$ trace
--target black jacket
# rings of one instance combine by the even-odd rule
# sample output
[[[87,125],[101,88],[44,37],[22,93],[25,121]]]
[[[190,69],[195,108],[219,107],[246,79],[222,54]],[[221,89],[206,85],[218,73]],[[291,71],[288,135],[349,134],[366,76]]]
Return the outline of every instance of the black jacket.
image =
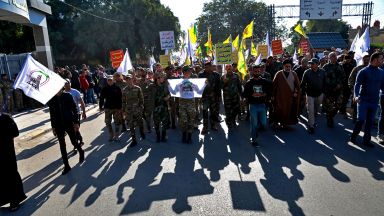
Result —
[[[79,124],[79,122],[76,105],[71,94],[66,92],[64,92],[59,96],[55,95],[48,103],[50,113],[51,123],[52,128],[61,129],[63,129],[74,124]]]
[[[103,88],[100,95],[99,105],[100,109],[104,109],[102,108],[109,109],[121,109],[122,107],[122,92],[120,88],[114,84],[110,86],[108,85]]]

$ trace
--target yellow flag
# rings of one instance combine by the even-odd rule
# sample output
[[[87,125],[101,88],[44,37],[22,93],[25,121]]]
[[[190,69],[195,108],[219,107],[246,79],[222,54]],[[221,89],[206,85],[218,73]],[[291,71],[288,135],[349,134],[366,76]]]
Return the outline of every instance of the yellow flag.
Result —
[[[189,55],[188,54],[185,61],[185,65],[191,65],[191,63]]]
[[[190,40],[192,44],[195,44],[197,41],[197,31],[196,26],[194,23],[191,28],[188,29]]]
[[[243,37],[241,44],[242,49],[245,50],[247,49],[246,43],[246,39],[244,38]]]
[[[243,32],[242,37],[243,39],[252,37],[253,33],[253,31],[254,21],[250,21],[252,22],[248,24],[245,28]]]
[[[307,35],[305,33],[303,28],[300,23],[299,24],[298,23],[294,29],[295,31],[304,37],[307,38]]]
[[[258,53],[253,41],[251,43],[251,55],[256,57],[257,55],[258,57]]]
[[[229,35],[229,37],[222,43],[225,44],[229,44],[231,41],[231,35]]]
[[[236,40],[233,40],[232,45],[236,50],[239,50],[239,35],[236,35],[238,36],[234,39]]]
[[[302,53],[302,48],[300,47],[299,46],[298,53],[299,54],[301,55]]]
[[[242,79],[244,79],[244,77],[247,73],[247,68],[244,55],[242,50],[240,50],[242,49],[238,50],[238,61],[237,68],[240,73],[241,73]],[[243,46],[242,44],[241,46]]]
[[[208,41],[203,45],[206,46],[207,55],[213,54],[212,53],[213,49],[212,42],[212,38],[209,28],[208,31]]]

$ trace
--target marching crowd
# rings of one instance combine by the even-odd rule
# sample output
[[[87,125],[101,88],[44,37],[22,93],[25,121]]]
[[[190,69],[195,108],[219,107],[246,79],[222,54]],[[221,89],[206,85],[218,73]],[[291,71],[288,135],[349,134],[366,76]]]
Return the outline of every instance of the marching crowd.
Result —
[[[283,128],[298,123],[301,115],[307,116],[301,120],[306,122],[308,133],[313,134],[317,125],[316,118],[319,113],[325,113],[327,126],[334,127],[334,117],[339,113],[348,117],[347,107],[350,103],[352,110],[352,120],[357,123],[350,142],[356,143],[357,135],[365,122],[364,146],[374,147],[370,141],[372,124],[375,120],[376,112],[378,107],[380,90],[384,90],[383,57],[381,51],[363,57],[362,64],[358,66],[354,59],[353,52],[339,53],[335,51],[325,51],[321,59],[313,58],[309,55],[299,57],[299,63],[294,65],[290,56],[270,57],[256,64],[253,58],[248,63],[248,74],[242,75],[237,69],[236,63],[225,65],[223,73],[219,73],[220,68],[209,61],[193,66],[180,66],[170,65],[164,69],[160,64],[155,64],[152,69],[139,67],[124,75],[118,72],[109,75],[102,66],[98,66],[92,76],[87,65],[84,64],[80,73],[74,68],[57,68],[57,73],[67,80],[65,88],[49,102],[52,126],[59,139],[65,166],[63,174],[69,171],[64,135],[69,134],[72,143],[79,152],[80,161],[84,161],[83,143],[79,129],[80,120],[86,118],[84,107],[86,103],[96,103],[97,95],[100,111],[105,111],[105,123],[109,133],[109,142],[118,141],[122,132],[129,130],[131,137],[131,147],[137,145],[136,129],[144,140],[154,127],[157,142],[167,142],[167,129],[174,128],[178,125],[182,133],[181,142],[191,144],[193,128],[197,129],[202,116],[202,135],[218,130],[218,126],[221,121],[220,106],[223,101],[225,113],[225,120],[229,133],[242,121],[250,121],[250,136],[252,145],[258,146],[259,130],[269,125],[275,129]],[[201,89],[188,79],[192,78],[206,78],[205,88]],[[173,89],[168,84],[169,79],[184,79]],[[378,140],[383,143],[384,128],[381,126],[384,121],[380,121]],[[172,97],[177,91],[182,97]],[[362,71],[376,71],[374,76],[370,72],[362,73]],[[75,100],[66,99],[70,93]],[[196,96],[197,91],[203,94],[201,98]],[[368,79],[362,76],[367,73]]]
[[[185,143],[192,143],[193,130],[197,128],[202,118],[201,134],[205,135],[211,131],[217,131],[221,120],[220,112],[221,102],[224,106],[225,120],[229,133],[235,133],[234,129],[239,125],[240,121],[249,121],[251,142],[253,146],[258,146],[259,131],[269,125],[275,129],[284,128],[298,123],[299,119],[305,121],[309,135],[315,133],[317,124],[316,117],[325,112],[327,127],[334,127],[334,118],[339,113],[348,117],[347,108],[349,104],[352,109],[352,117],[355,127],[349,141],[356,144],[357,136],[365,123],[363,145],[370,147],[374,146],[371,142],[371,131],[379,105],[384,106],[384,74],[383,53],[379,51],[363,56],[361,65],[357,65],[352,52],[340,53],[333,51],[324,51],[322,58],[314,58],[309,55],[299,56],[297,65],[293,63],[291,56],[285,55],[278,58],[271,56],[258,63],[252,57],[248,62],[248,72],[245,76],[238,71],[236,63],[224,65],[223,72],[218,72],[221,68],[208,61],[189,66],[168,65],[165,69],[159,63],[150,68],[138,67],[124,74],[117,72],[111,73],[106,71],[102,65],[97,66],[95,72],[91,73],[88,65],[82,65],[80,72],[74,67],[55,68],[55,72],[62,76],[66,81],[65,86],[48,103],[53,133],[58,139],[64,166],[63,175],[70,171],[64,136],[68,135],[72,144],[79,155],[79,162],[83,163],[85,156],[82,147],[84,143],[80,131],[80,121],[87,118],[85,110],[86,104],[99,104],[100,112],[105,112],[105,123],[108,130],[110,142],[118,141],[121,134],[129,130],[131,138],[130,148],[137,145],[136,129],[138,129],[141,139],[146,139],[146,133],[156,132],[156,142],[167,142],[167,130],[178,126],[182,132],[181,141]],[[11,103],[5,97],[10,84],[4,74],[0,83],[2,105]],[[384,143],[384,109],[381,109],[378,131],[378,141]],[[190,81],[190,78],[205,78],[205,84],[202,88]],[[16,201],[10,204],[15,207],[26,197],[21,190]],[[173,79],[183,79],[175,86],[171,87],[167,81]],[[178,93],[181,97],[172,97]],[[203,97],[196,97],[199,93]]]

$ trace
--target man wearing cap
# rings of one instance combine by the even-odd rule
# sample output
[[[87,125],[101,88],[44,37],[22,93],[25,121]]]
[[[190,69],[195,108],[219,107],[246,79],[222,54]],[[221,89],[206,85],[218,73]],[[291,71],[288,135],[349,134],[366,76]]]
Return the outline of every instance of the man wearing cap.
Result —
[[[126,75],[126,80],[127,86],[123,89],[122,96],[122,103],[123,113],[131,134],[132,140],[131,147],[137,145],[137,142],[135,132],[135,124],[139,125],[140,132],[142,139],[145,139],[143,124],[143,120],[142,116],[144,108],[144,101],[142,92],[140,87],[133,84],[132,74]]]
[[[345,74],[343,68],[337,61],[337,56],[335,52],[331,52],[328,57],[329,57],[329,63],[325,64],[323,68],[325,72],[325,83],[324,90],[325,88],[324,100],[323,105],[326,113],[327,119],[327,126],[331,128],[334,127],[334,118],[337,113],[340,109],[342,105],[343,99],[343,85],[346,79]]]
[[[192,72],[192,68],[188,66],[184,66],[182,69],[183,73],[183,79],[180,83],[175,86],[175,89],[170,89],[173,94],[180,93],[179,104],[179,124],[182,131],[182,143],[190,143],[196,114],[196,110],[194,108],[195,102],[195,98],[194,91],[201,93],[202,91],[197,85],[193,83],[189,80],[191,76]]]
[[[121,92],[123,91],[123,90],[127,85],[121,72],[115,72],[113,75],[114,82],[116,86],[120,88]],[[127,130],[126,126],[126,122],[124,118],[124,115],[123,117],[123,121],[121,122],[122,126],[121,131],[123,132]]]
[[[361,130],[363,125],[365,124],[364,134],[363,141],[363,145],[370,147],[374,147],[370,140],[371,140],[371,129],[375,116],[378,105],[380,94],[380,90],[384,93],[384,71],[378,67],[383,64],[384,58],[384,54],[380,52],[376,52],[371,55],[370,60],[369,66],[364,68],[358,73],[354,89],[354,99],[357,103],[358,115],[358,119],[356,123],[352,135],[351,133],[350,141],[355,145],[357,137]]]
[[[138,81],[138,85],[141,89],[143,94],[144,100],[144,111],[143,116],[146,123],[147,129],[147,130],[150,134],[151,131],[151,123],[152,113],[154,106],[153,90],[152,92],[150,87],[153,83],[147,78],[147,71],[142,68],[139,68],[139,74],[140,78]]]
[[[153,94],[154,101],[153,116],[154,125],[156,133],[157,140],[158,144],[160,141],[165,142],[167,141],[167,135],[166,131],[169,124],[169,120],[168,103],[170,96],[167,83],[165,81],[166,74],[162,72],[156,72],[154,76],[154,83],[150,87]],[[159,133],[161,129],[161,134]]]
[[[319,59],[313,58],[309,62],[310,68],[305,71],[301,83],[302,94],[306,96],[305,99],[307,107],[308,117],[308,122],[307,129],[310,134],[314,133],[315,129],[316,121],[315,119],[316,115],[320,110],[320,105],[322,104],[323,98],[324,87],[325,79],[325,71],[319,67]]]
[[[68,79],[66,79],[66,82],[64,86],[64,91],[71,94],[73,98],[77,108],[78,119],[79,125],[80,127],[80,123],[81,117],[83,120],[87,118],[86,117],[85,104],[81,96],[81,94],[78,90],[71,88],[71,81]],[[81,135],[80,130],[77,130],[76,133],[76,137],[80,145],[82,145],[84,144],[83,139]],[[80,105],[81,109],[79,107]]]
[[[283,63],[283,70],[278,71],[275,76],[273,80],[272,87],[272,97],[275,126],[279,123],[282,128],[288,125],[296,124],[298,120],[297,119],[299,107],[300,86],[300,82],[298,78],[296,73],[292,69],[293,65],[292,61],[287,59]]]
[[[228,65],[225,66],[226,74],[222,75],[221,80],[221,87],[223,91],[223,95],[225,112],[226,117],[225,121],[229,130],[234,129],[232,128],[236,126],[236,118],[240,113],[240,96],[242,92],[242,87],[240,79],[237,74],[233,73],[233,71],[232,66],[228,64]]]
[[[208,117],[210,118],[211,128],[212,130],[216,131],[218,130],[217,125],[219,122],[219,106],[221,95],[220,80],[220,76],[217,72],[213,71],[213,67],[211,62],[206,62],[204,71],[199,73],[199,78],[206,78],[208,82],[205,88],[202,96],[203,110],[203,127],[201,133],[205,135],[208,131]],[[208,109],[210,113],[209,116]]]
[[[248,101],[250,109],[250,127],[251,141],[253,146],[257,146],[259,145],[257,141],[258,135],[258,129],[261,127],[265,127],[267,123],[267,117],[266,110],[267,112],[266,104],[270,99],[272,86],[271,82],[261,77],[261,70],[257,66],[253,72],[253,77],[245,84],[244,88],[243,97]]]
[[[100,111],[105,110],[105,123],[109,133],[109,141],[117,141],[119,136],[120,130],[120,126],[123,122],[122,107],[122,93],[119,87],[113,82],[113,77],[108,75],[107,80],[107,85],[101,91],[99,103],[99,107]],[[115,124],[115,130],[113,130],[112,125],[112,117]]]

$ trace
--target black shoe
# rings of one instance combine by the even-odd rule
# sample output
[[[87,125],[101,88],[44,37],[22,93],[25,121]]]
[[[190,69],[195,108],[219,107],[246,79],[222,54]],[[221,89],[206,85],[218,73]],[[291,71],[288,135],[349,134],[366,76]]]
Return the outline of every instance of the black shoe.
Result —
[[[192,134],[191,133],[187,133],[187,141],[186,139],[187,143],[191,143],[192,142],[191,138]]]
[[[257,141],[252,141],[252,145],[255,147],[259,147],[259,145]]]
[[[374,147],[374,143],[373,145],[370,141],[366,142],[363,142],[363,145],[367,147],[372,148]]]
[[[62,171],[62,175],[64,175],[68,173],[71,169],[71,167],[67,166],[63,168],[65,169]]]
[[[137,145],[137,143],[136,139],[132,139],[132,141],[130,147],[133,147]]]
[[[216,124],[212,126],[211,125],[211,129],[214,131],[218,131],[218,129],[216,125]]]
[[[164,130],[162,133],[161,142],[167,142],[166,133]]]
[[[85,162],[84,161],[85,158],[84,153],[85,153],[83,149],[80,148],[79,153],[79,163]]]
[[[314,134],[315,130],[314,131],[314,127],[309,127],[308,130],[309,135],[310,134]]]
[[[352,135],[351,135],[349,140],[351,143],[356,144],[356,136]]]
[[[20,208],[20,204],[18,203],[11,203],[9,209],[10,212],[14,212],[18,210]]]

